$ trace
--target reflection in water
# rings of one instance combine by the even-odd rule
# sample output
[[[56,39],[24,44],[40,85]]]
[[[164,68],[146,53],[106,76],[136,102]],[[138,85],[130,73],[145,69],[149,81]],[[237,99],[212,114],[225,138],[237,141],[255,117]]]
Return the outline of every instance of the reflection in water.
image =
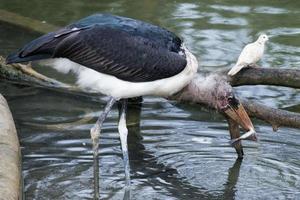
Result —
[[[129,145],[129,153],[131,170],[135,173],[142,174],[142,175],[133,176],[132,178],[137,179],[147,178],[147,183],[154,187],[160,185],[162,181],[165,183],[169,183],[165,187],[172,196],[175,196],[180,199],[213,199],[218,197],[208,193],[206,188],[195,187],[186,181],[181,178],[177,170],[159,163],[159,162],[151,153],[146,151],[144,146],[142,142],[142,138],[140,130],[140,121],[142,105],[142,98],[133,100],[128,104],[127,119],[128,124],[127,124],[129,133],[128,137]],[[225,199],[234,199],[235,194],[236,190],[235,186],[237,182],[242,159],[237,158],[233,166],[229,170],[227,181],[222,195],[221,193],[219,197],[225,197]],[[125,190],[123,199],[130,199],[130,190]],[[149,177],[155,177],[150,179]],[[119,107],[120,110],[120,104]]]
[[[236,191],[237,191],[236,184],[237,184],[240,171],[240,168],[242,163],[242,159],[237,158],[234,164],[229,170],[227,182],[226,182],[224,190],[224,194],[221,196],[225,199],[234,199]]]
[[[259,121],[254,121],[260,139],[258,143],[243,141],[245,157],[242,162],[238,160],[234,161],[236,154],[228,142],[230,138],[226,121],[217,114],[200,110],[196,107],[187,105],[175,106],[162,99],[146,97],[142,106],[131,104],[128,115],[129,147],[132,182],[130,194],[131,199],[266,199],[274,198],[283,199],[297,199],[300,191],[300,158],[299,131],[295,129],[283,128],[274,134],[271,127],[266,126]],[[70,1],[36,0],[29,1],[13,0],[0,0],[0,8],[14,12],[59,26],[64,26],[70,22],[99,11],[137,18],[168,28],[182,37],[189,48],[200,60],[200,68],[211,71],[228,68],[234,64],[243,46],[256,38],[258,33],[264,32],[272,36],[261,63],[265,67],[294,68],[299,66],[300,58],[299,19],[299,11],[300,1],[211,1],[144,1],[104,0],[87,3],[79,0]],[[97,95],[87,96],[78,96],[0,81],[0,90],[7,98],[16,122],[22,147],[26,199],[93,199],[93,161],[89,131],[103,108],[106,99]],[[117,132],[117,123],[118,113],[115,107],[106,122],[101,137],[99,158],[101,199],[129,199],[128,193],[124,194],[124,173],[119,138]],[[264,86],[247,86],[237,88],[237,95],[258,101],[274,107],[287,107],[295,111],[299,111],[300,92],[294,89]],[[0,54],[7,54],[40,35],[0,22]],[[40,67],[42,73],[71,83],[72,78],[60,75],[46,68]]]

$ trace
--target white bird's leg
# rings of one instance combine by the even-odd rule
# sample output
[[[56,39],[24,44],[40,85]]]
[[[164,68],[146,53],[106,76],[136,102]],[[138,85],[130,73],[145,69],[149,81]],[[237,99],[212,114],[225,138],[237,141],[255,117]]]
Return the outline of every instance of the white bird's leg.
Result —
[[[93,165],[94,171],[94,199],[99,199],[99,162],[98,157],[99,139],[101,130],[103,123],[106,118],[112,107],[116,101],[117,100],[112,97],[111,96],[109,100],[107,103],[103,112],[102,112],[94,126],[91,128],[90,132],[93,145],[93,151],[94,167]]]
[[[121,145],[122,149],[124,166],[125,170],[125,181],[127,189],[129,186],[130,188],[130,173],[129,158],[128,153],[127,140],[128,130],[126,124],[126,117],[127,103],[127,99],[120,100],[122,105],[121,108],[121,112],[118,127],[119,132],[120,136]]]

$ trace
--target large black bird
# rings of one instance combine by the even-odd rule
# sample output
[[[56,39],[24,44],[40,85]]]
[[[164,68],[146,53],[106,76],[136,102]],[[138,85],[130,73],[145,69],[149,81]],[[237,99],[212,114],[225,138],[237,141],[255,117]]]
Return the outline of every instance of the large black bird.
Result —
[[[84,88],[88,88],[111,97],[110,98],[103,112],[91,130],[91,135],[94,147],[94,152],[98,152],[99,138],[102,124],[114,103],[118,100],[122,101],[121,115],[118,128],[122,147],[125,168],[125,172],[127,184],[130,184],[127,143],[126,110],[127,98],[149,95],[153,95],[167,97],[179,91],[187,85],[193,78],[197,72],[198,65],[197,60],[193,54],[185,47],[181,39],[171,32],[163,28],[144,22],[128,18],[106,14],[96,14],[80,20],[57,31],[46,34],[32,41],[16,52],[7,57],[7,63],[15,63],[39,60],[43,60],[45,64],[55,68],[60,72],[67,73],[71,71],[77,75],[77,81],[78,85]]]

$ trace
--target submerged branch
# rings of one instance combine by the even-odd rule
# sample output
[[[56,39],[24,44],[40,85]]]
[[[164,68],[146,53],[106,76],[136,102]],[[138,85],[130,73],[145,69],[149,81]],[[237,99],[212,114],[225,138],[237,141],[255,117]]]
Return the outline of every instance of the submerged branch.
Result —
[[[267,85],[282,86],[296,88],[300,88],[300,70],[294,69],[288,69],[266,68],[254,67],[250,67],[242,69],[239,73],[232,77],[228,76],[227,77],[228,82],[233,86],[250,85]],[[227,74],[227,71],[222,71],[223,74]]]

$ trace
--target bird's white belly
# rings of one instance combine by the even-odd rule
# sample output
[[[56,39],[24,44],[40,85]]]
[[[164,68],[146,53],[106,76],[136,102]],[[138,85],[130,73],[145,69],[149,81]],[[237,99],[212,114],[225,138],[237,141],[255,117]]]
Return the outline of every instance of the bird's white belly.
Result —
[[[126,81],[119,79],[114,76],[98,72],[92,69],[88,68],[64,58],[49,59],[45,62],[42,63],[50,66],[63,73],[67,73],[71,71],[77,75],[77,83],[81,88],[88,89],[107,95],[111,96],[117,99],[134,97],[148,95],[153,95],[166,97],[171,95],[179,91],[189,83],[197,72],[198,64],[197,60],[192,53],[190,53],[186,48],[187,65],[183,71],[176,75],[168,78],[153,81],[145,82],[132,82]]]

